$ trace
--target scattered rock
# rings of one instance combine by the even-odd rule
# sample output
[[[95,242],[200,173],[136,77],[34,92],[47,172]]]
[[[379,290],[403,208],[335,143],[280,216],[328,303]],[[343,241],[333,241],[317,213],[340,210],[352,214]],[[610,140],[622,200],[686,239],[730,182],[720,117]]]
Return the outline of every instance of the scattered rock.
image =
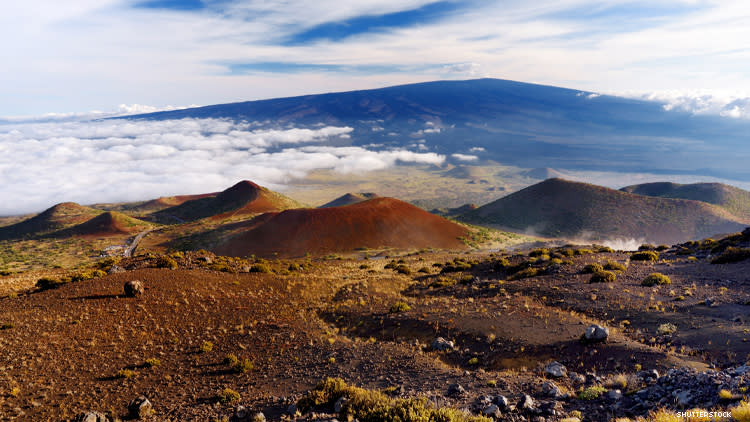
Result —
[[[518,403],[517,402],[516,408],[520,410],[524,410],[529,411],[534,409],[535,407],[535,401],[530,395],[526,394],[521,397],[521,398]]]
[[[124,290],[126,297],[136,297],[142,295],[144,292],[144,288],[143,283],[139,280],[132,280],[124,283]]]
[[[73,422],[110,422],[109,418],[103,414],[93,411],[90,411],[79,414],[75,419],[74,417]]]
[[[208,265],[212,264],[213,262],[211,258],[211,257],[206,256],[202,256],[197,258],[197,261],[204,263]]]
[[[596,324],[592,324],[586,329],[583,336],[585,341],[592,342],[602,342],[606,341],[609,335],[609,328]]]
[[[542,391],[546,396],[554,398],[562,398],[563,394],[560,388],[553,382],[547,380],[542,387]]]
[[[436,351],[441,351],[452,350],[455,346],[453,341],[449,341],[442,337],[436,337],[431,344],[432,349]]]
[[[459,384],[455,383],[457,384],[452,384],[448,386],[447,395],[450,396],[459,396],[467,394],[467,392],[464,387],[463,387]]]
[[[149,400],[144,396],[139,396],[133,400],[129,403],[128,408],[129,416],[134,419],[141,419],[151,414],[153,406]]]
[[[623,395],[621,391],[622,390],[616,389],[615,390],[611,390],[606,393],[606,398],[612,401],[617,401],[622,399]]]
[[[293,403],[294,404],[289,405],[287,409],[287,414],[293,416],[295,416],[299,414],[299,411],[297,405]]]
[[[252,419],[252,422],[266,422],[266,418],[265,415],[261,412],[259,412],[255,414]]]
[[[113,264],[107,272],[109,275],[118,273],[125,272],[125,269],[121,267]]]
[[[506,397],[502,395],[497,395],[492,402],[498,406],[500,410],[508,410],[509,406],[509,402],[507,398]]]
[[[547,365],[544,369],[545,374],[552,377],[557,378],[565,377],[567,374],[567,368],[560,363],[555,361]]]
[[[335,402],[334,407],[334,412],[338,414],[339,413],[340,413],[343,407],[348,401],[347,397],[342,396]]]
[[[574,372],[570,372],[568,378],[575,384],[583,384],[586,382],[586,378],[584,375]]]
[[[501,414],[499,406],[495,404],[492,404],[481,410],[482,415],[495,418],[500,418]]]

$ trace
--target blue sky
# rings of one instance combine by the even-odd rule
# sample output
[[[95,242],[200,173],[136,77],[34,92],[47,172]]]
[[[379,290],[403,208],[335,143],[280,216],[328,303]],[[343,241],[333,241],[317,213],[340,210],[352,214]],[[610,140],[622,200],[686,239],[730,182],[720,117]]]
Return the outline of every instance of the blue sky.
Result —
[[[30,0],[1,6],[0,30],[3,65],[0,69],[0,116],[19,116],[117,109],[122,104],[156,107],[200,105],[323,92],[370,88],[430,80],[493,77],[679,102],[677,106],[717,109],[712,102],[727,103],[750,97],[750,50],[746,40],[750,38],[750,5],[743,1],[725,0],[586,1],[392,0],[371,1],[229,0]]]

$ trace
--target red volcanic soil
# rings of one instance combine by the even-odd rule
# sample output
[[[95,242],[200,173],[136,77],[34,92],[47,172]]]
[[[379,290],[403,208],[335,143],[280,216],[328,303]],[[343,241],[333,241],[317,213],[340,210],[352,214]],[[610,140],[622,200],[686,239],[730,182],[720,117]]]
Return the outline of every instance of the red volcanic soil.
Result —
[[[282,210],[298,206],[293,200],[248,181],[242,181],[228,189],[217,194],[207,194],[200,198],[187,201],[179,205],[159,211],[156,215],[162,220],[193,221],[209,217],[223,219],[237,215],[250,215]]]
[[[386,247],[405,248],[424,248],[429,247],[449,249],[456,249],[466,247],[459,238],[467,235],[468,229],[401,201],[390,198],[376,198],[371,200],[343,207],[288,210],[274,215],[263,224],[231,239],[216,249],[219,254],[239,256],[262,255],[300,256],[309,253],[318,255],[333,252],[350,251],[361,247],[372,248]]]
[[[141,221],[117,212],[106,212],[97,216],[86,222],[60,232],[59,236],[72,235],[97,236],[123,234],[128,234],[141,231],[149,226]]]

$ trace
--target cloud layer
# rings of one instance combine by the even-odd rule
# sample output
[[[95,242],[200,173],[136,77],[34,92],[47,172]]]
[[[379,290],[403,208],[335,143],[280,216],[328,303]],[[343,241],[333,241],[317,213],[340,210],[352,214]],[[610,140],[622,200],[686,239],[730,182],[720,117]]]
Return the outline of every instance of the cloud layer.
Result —
[[[372,150],[360,147],[338,147],[322,145],[338,139],[340,144],[348,139],[352,128],[327,126],[314,129],[293,128],[280,130],[262,129],[251,123],[214,119],[184,119],[161,121],[119,120],[5,123],[0,128],[0,216],[40,211],[56,203],[67,201],[85,203],[143,200],[165,195],[210,192],[224,189],[242,179],[249,179],[272,188],[280,188],[294,178],[301,178],[314,169],[330,169],[343,173],[383,169],[402,163],[442,164],[446,157],[433,153],[420,153],[404,150]]]

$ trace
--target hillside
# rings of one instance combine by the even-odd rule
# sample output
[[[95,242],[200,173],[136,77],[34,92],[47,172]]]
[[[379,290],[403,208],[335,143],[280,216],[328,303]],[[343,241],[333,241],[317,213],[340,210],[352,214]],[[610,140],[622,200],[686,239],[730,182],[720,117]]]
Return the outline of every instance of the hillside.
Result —
[[[319,207],[320,208],[326,208],[344,206],[366,201],[375,198],[380,197],[374,193],[363,192],[365,193],[348,193],[329,202]]]
[[[732,119],[665,110],[660,103],[595,94],[578,90],[495,79],[479,79],[462,81],[436,81],[375,89],[233,103],[133,116],[126,118],[158,120],[193,118],[221,118],[239,121],[265,122],[265,128],[291,127],[313,128],[320,124],[352,128],[350,139],[336,141],[338,146],[346,144],[384,151],[395,148],[414,149],[414,140],[423,140],[422,147],[446,156],[449,163],[463,165],[462,156],[477,156],[476,164],[489,160],[528,169],[551,168],[563,172],[567,170],[591,170],[633,172],[652,172],[719,176],[742,180],[750,180],[750,173],[745,164],[750,157],[736,146],[747,144],[750,122],[742,119]],[[711,148],[685,148],[686,144],[704,145],[709,139]],[[678,152],[680,160],[673,159]]]
[[[83,223],[55,233],[56,237],[79,236],[101,236],[127,234],[132,234],[147,229],[150,225],[144,222],[115,211],[107,211]]]
[[[179,205],[192,200],[216,196],[218,192],[201,194],[191,195],[181,195],[160,197],[152,200],[128,203],[104,204],[95,204],[90,207],[107,211],[113,211],[124,212],[132,214],[140,214],[138,215],[153,213],[161,210]]]
[[[729,185],[718,183],[707,183],[681,184],[666,182],[657,182],[627,186],[621,189],[622,191],[636,194],[657,197],[687,199],[705,202],[720,206],[740,218],[746,223],[750,223],[750,192]]]
[[[266,212],[279,211],[300,206],[296,201],[274,192],[249,181],[243,181],[213,196],[209,194],[199,198],[190,200],[178,205],[164,209],[153,214],[157,221],[169,223],[193,221],[209,217],[226,218],[237,216],[249,216]]]
[[[376,198],[364,202],[342,207],[288,210],[274,215],[262,224],[229,240],[215,249],[218,254],[237,256],[262,255],[301,256],[307,254],[319,255],[335,252],[348,252],[360,248],[394,247],[403,249],[431,247],[449,249],[456,249],[466,247],[459,238],[467,235],[468,229],[406,203],[392,198]]]
[[[54,206],[37,215],[12,225],[0,228],[0,240],[5,240],[25,237],[36,236],[59,230],[82,223],[101,213],[101,211],[87,207],[71,202],[65,202]]]
[[[617,238],[633,239],[658,243],[673,243],[740,230],[743,226],[732,214],[717,206],[697,201],[643,196],[593,185],[568,181],[561,179],[550,179],[507,196],[463,215],[461,219],[472,223],[492,225],[554,237],[583,238],[594,241],[599,241]]]

